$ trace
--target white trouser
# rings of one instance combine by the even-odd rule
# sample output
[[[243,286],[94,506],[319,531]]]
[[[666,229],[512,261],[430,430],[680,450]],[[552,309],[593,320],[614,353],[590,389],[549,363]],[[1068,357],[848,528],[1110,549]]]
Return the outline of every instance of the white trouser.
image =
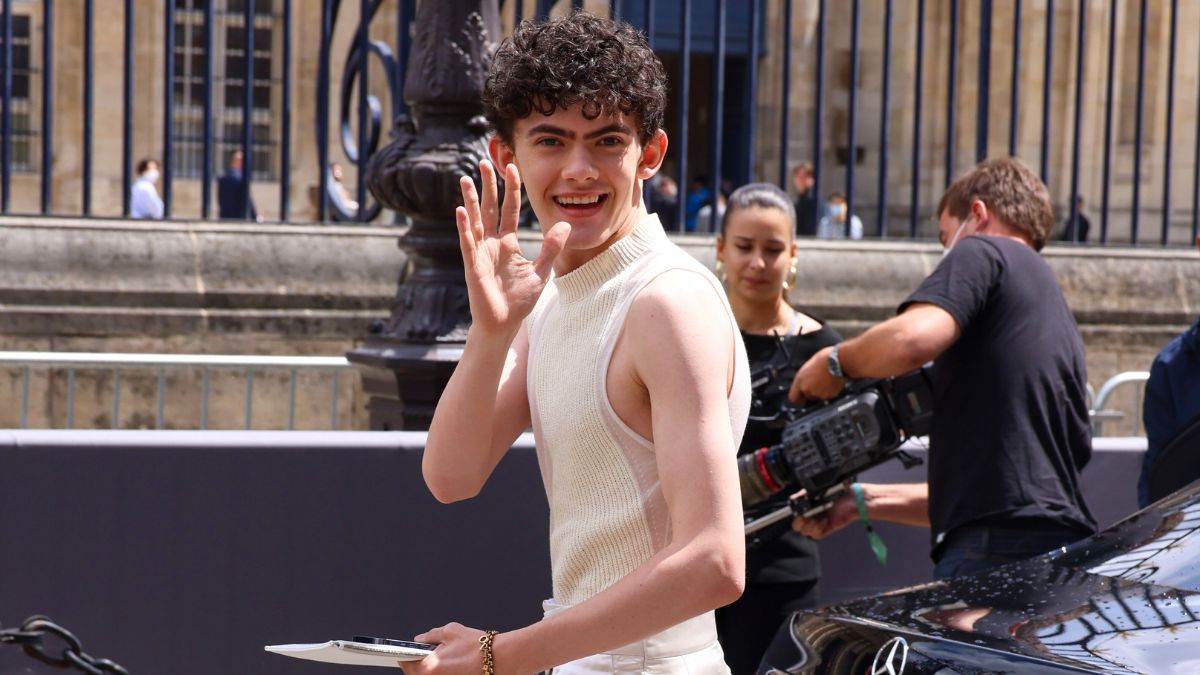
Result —
[[[641,673],[659,675],[730,675],[717,637],[714,614],[710,611],[680,623],[646,639],[607,652],[586,657],[555,667],[552,671],[554,675],[586,675],[610,673]],[[547,599],[542,606],[547,617],[568,607]]]

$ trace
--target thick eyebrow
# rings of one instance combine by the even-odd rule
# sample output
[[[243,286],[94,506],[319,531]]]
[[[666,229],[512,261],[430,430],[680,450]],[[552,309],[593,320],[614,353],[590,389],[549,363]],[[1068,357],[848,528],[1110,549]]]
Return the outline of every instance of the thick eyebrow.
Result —
[[[618,122],[606,126],[600,129],[585,134],[584,138],[588,140],[613,133],[617,133],[627,135],[633,135],[632,129],[626,125]]]
[[[577,138],[575,132],[547,123],[540,123],[530,128],[527,132],[527,136],[545,133],[571,139]],[[614,123],[593,131],[584,135],[584,139],[588,140],[612,133],[619,133],[629,135],[633,134],[632,129],[627,125],[620,123]]]

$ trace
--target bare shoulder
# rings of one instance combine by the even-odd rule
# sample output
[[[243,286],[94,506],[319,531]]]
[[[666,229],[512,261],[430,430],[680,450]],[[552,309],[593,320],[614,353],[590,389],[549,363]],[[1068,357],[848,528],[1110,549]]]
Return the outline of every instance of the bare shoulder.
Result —
[[[711,369],[711,364],[724,362],[730,358],[736,333],[732,317],[725,304],[721,289],[701,272],[684,269],[674,269],[663,273],[647,284],[633,301],[624,328],[638,374],[644,378],[668,377],[679,382],[694,382],[696,377],[705,377],[706,373],[725,374],[725,369]]]
[[[640,325],[651,324],[659,331],[677,329],[685,329],[690,326],[713,328],[719,326],[730,329],[732,320],[721,291],[714,282],[701,272],[682,268],[676,268],[661,273],[643,287],[634,299],[630,310],[627,328],[636,328]]]

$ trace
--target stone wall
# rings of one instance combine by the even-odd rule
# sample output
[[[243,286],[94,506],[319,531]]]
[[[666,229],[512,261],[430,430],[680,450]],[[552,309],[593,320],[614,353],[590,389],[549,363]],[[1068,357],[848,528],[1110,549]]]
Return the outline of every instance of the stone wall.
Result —
[[[235,354],[342,355],[366,338],[372,321],[387,318],[405,259],[396,242],[403,229],[391,227],[312,227],[0,218],[0,350]],[[1087,348],[1090,383],[1096,388],[1117,372],[1147,369],[1158,349],[1200,314],[1200,258],[1195,249],[1090,248],[1051,245],[1045,250],[1079,322]],[[896,306],[940,261],[940,245],[922,242],[803,241],[800,248],[799,277],[790,299],[849,336],[892,314]],[[80,373],[75,392],[75,426],[111,426],[111,372]],[[30,425],[62,427],[65,419],[65,372],[39,372],[31,380]],[[153,426],[156,372],[122,374],[122,428]],[[209,425],[215,428],[242,426],[245,384],[241,372],[214,376]],[[269,376],[256,375],[256,427],[285,425],[286,375]],[[328,425],[329,379],[309,379],[299,385],[297,427]],[[357,375],[343,376],[339,397],[339,428],[367,428]],[[0,426],[16,426],[21,389],[20,372],[0,369]],[[187,395],[167,402],[169,426],[193,426],[198,419],[199,401]],[[714,239],[689,235],[675,240],[711,269],[714,261]],[[168,386],[198,392],[198,372],[170,371]],[[536,233],[522,233],[524,247],[533,255],[540,239]]]
[[[285,355],[342,355],[367,336],[371,321],[387,318],[405,257],[396,245],[400,229],[388,227],[332,227],[0,218],[0,350]],[[111,427],[112,371],[83,369],[76,375],[75,426]],[[33,426],[65,426],[66,371],[31,370],[29,424]],[[122,409],[119,427],[136,428],[154,425],[156,371],[128,370],[121,374]],[[212,374],[209,428],[240,428],[244,421],[245,373],[222,370]],[[199,421],[200,372],[170,368],[167,385],[174,394],[165,402],[169,427],[195,427]],[[286,425],[287,373],[262,371],[255,375],[255,427],[281,428]],[[299,375],[296,427],[328,428],[332,395],[331,376]],[[357,376],[351,371],[339,375],[338,428],[365,428],[364,402],[358,398]],[[0,370],[0,427],[17,425],[22,383],[18,369]]]

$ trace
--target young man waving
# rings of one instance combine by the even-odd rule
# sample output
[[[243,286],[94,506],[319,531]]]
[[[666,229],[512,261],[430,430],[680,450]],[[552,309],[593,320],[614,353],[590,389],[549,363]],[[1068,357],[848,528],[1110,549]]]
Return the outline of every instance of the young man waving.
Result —
[[[550,509],[550,542],[554,598],[544,603],[545,618],[534,625],[498,634],[450,624],[417,637],[440,646],[422,662],[404,664],[410,673],[528,673],[550,669],[560,673],[726,673],[711,610],[737,598],[744,584],[744,545],[735,456],[748,411],[749,387],[745,354],[724,294],[712,274],[668,240],[657,217],[645,211],[642,187],[660,168],[668,143],[661,124],[665,102],[665,72],[642,35],[626,25],[578,12],[566,18],[521,24],[495,55],[484,91],[485,110],[496,132],[488,145],[494,164],[481,163],[482,196],[469,178],[462,179],[464,205],[456,213],[473,321],[461,360],[436,409],[423,462],[424,479],[437,499],[448,502],[475,496],[518,435],[532,424]],[[545,235],[537,260],[521,257],[516,234],[522,185]],[[507,188],[503,204],[498,204],[496,167],[502,167]]]

